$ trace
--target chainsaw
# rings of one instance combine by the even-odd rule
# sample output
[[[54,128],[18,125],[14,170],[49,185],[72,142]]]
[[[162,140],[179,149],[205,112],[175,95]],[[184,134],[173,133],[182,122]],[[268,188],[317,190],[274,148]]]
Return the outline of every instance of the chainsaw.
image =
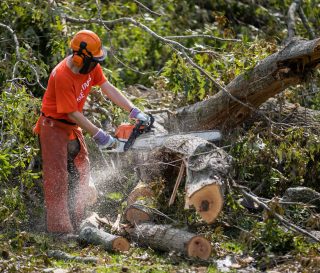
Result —
[[[116,147],[104,149],[107,153],[127,152],[129,149],[136,150],[151,150],[158,147],[161,147],[168,138],[178,134],[155,134],[154,130],[152,130],[154,127],[154,123],[155,119],[151,114],[147,114],[150,116],[150,121],[145,125],[143,121],[139,121],[135,124],[128,124],[126,123],[122,124],[116,129],[115,136],[117,139],[117,143]],[[197,131],[182,133],[178,133],[179,135],[184,136],[192,136],[202,138],[208,141],[212,142],[220,140],[222,136],[220,130],[208,130],[206,131]]]

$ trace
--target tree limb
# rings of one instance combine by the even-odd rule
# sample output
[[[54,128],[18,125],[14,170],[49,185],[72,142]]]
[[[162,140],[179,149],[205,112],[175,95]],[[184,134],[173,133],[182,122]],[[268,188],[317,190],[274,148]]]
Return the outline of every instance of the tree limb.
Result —
[[[49,250],[47,253],[47,254],[49,258],[53,258],[58,260],[71,261],[87,263],[93,263],[95,264],[99,262],[99,259],[96,257],[88,257],[74,256],[62,251],[58,250]]]
[[[167,129],[172,132],[181,131],[203,130],[216,128],[229,129],[243,122],[252,111],[252,107],[256,108],[268,99],[274,96],[287,88],[287,87],[301,83],[318,68],[320,61],[320,39],[310,40],[312,41],[298,40],[294,40],[280,51],[273,54],[262,60],[252,69],[238,76],[228,84],[225,88],[206,100],[198,102],[192,105],[180,108],[176,110],[176,115],[170,119],[171,121]]]
[[[140,2],[136,0],[133,0],[138,6],[144,9],[150,13],[157,16],[162,16],[163,14],[158,13],[154,11],[153,11]]]
[[[299,10],[301,2],[301,0],[294,0],[290,6],[288,12],[287,18],[288,32],[287,42],[289,42],[292,40],[296,33],[295,26],[295,15],[298,10]]]
[[[113,25],[121,23],[130,23],[140,28],[148,33],[152,36],[166,44],[168,44],[176,47],[180,49],[180,50],[184,50],[193,53],[191,54],[200,53],[204,53],[201,51],[192,49],[184,46],[180,43],[170,39],[161,36],[155,32],[145,25],[139,22],[132,18],[128,17],[124,17],[113,20],[105,20],[93,18],[89,19],[79,19],[66,15],[65,17],[67,21],[78,24],[88,24],[92,23],[109,25]]]
[[[181,39],[198,38],[205,38],[212,39],[220,41],[237,42],[242,42],[242,40],[238,39],[233,39],[217,37],[212,35],[200,34],[192,34],[194,35],[190,35],[174,36],[165,36],[165,38],[172,39]]]
[[[306,17],[303,11],[302,7],[301,6],[298,10],[298,12],[303,24],[307,31],[309,35],[310,40],[311,39],[315,39],[316,38],[315,34],[313,30],[310,26]]]
[[[20,60],[21,58],[21,56],[19,50],[19,42],[14,30],[8,26],[4,24],[0,23],[0,26],[7,29],[11,34],[13,37],[13,38],[15,45],[15,50],[17,59]]]

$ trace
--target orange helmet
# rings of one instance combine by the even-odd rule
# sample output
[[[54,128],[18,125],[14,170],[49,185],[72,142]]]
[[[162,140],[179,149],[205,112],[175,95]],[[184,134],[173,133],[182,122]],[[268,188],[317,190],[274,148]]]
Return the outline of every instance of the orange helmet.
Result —
[[[89,30],[82,30],[75,34],[73,38],[70,43],[70,47],[71,47],[74,53],[73,60],[77,66],[81,66],[83,63],[85,57],[89,57],[92,61],[101,62],[105,59],[107,54],[105,49],[102,45],[100,38],[93,32]]]

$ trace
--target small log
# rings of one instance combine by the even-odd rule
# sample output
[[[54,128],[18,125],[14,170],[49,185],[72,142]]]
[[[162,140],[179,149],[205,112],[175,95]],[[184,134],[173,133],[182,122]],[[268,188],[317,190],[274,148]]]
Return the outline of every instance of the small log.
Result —
[[[201,258],[199,259],[205,260],[209,258],[211,254],[212,248],[210,243],[207,239],[202,236],[198,235],[166,225],[158,225],[151,223],[143,223],[138,225],[133,228],[128,230],[129,233],[134,240],[141,245],[150,247],[154,249],[166,251],[175,251],[183,254],[188,257]]]
[[[94,212],[90,217],[86,218],[80,225],[80,231],[78,239],[81,245],[86,245],[90,244],[97,245],[101,245],[105,250],[110,251],[121,251],[119,252],[129,251],[130,245],[127,239],[121,236],[114,235],[106,232],[100,229],[101,222],[101,218]]]
[[[137,204],[132,204],[126,209],[124,213],[124,217],[130,224],[135,225],[145,222],[147,222],[152,221],[153,218],[152,211],[142,204],[141,205]]]
[[[111,234],[108,233],[102,230],[92,227],[88,226],[80,230],[79,239],[81,244],[86,244],[101,245],[105,250],[110,251],[117,251],[124,252],[129,250],[130,246],[130,245],[127,239],[123,237]]]
[[[129,206],[133,204],[137,201],[141,199],[143,199],[147,197],[152,198],[154,197],[154,194],[152,190],[149,185],[146,184],[141,181],[139,181],[139,182],[136,186],[131,192],[128,196],[127,201],[127,205]]]
[[[127,203],[128,205],[124,213],[124,218],[133,225],[139,224],[145,222],[152,221],[153,217],[153,213],[149,208],[153,202],[154,194],[151,188],[146,184],[140,181],[137,185],[132,191],[129,195],[127,199]]]
[[[186,185],[185,189],[186,193],[185,200],[185,208],[188,208],[193,205],[204,221],[211,223],[216,219],[223,206],[224,200],[223,196],[225,185],[224,185],[230,169],[230,158],[227,153],[213,144],[203,139],[195,137],[177,135],[170,138],[164,143],[165,152],[181,157],[186,160]]]

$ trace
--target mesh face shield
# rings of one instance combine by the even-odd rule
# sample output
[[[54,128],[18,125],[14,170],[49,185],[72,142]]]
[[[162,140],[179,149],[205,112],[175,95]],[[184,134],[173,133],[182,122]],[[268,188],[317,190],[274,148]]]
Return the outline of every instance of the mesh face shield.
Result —
[[[107,52],[105,48],[103,47],[102,49],[104,53],[102,56],[98,57],[93,57],[89,51],[86,51],[92,56],[85,56],[83,63],[83,65],[80,70],[79,73],[82,74],[87,74],[91,72],[96,66],[99,63],[103,63],[106,58],[107,54]]]
[[[83,65],[79,71],[80,74],[87,74],[91,72],[96,66],[99,63],[96,61],[92,60],[92,58],[86,58]]]

